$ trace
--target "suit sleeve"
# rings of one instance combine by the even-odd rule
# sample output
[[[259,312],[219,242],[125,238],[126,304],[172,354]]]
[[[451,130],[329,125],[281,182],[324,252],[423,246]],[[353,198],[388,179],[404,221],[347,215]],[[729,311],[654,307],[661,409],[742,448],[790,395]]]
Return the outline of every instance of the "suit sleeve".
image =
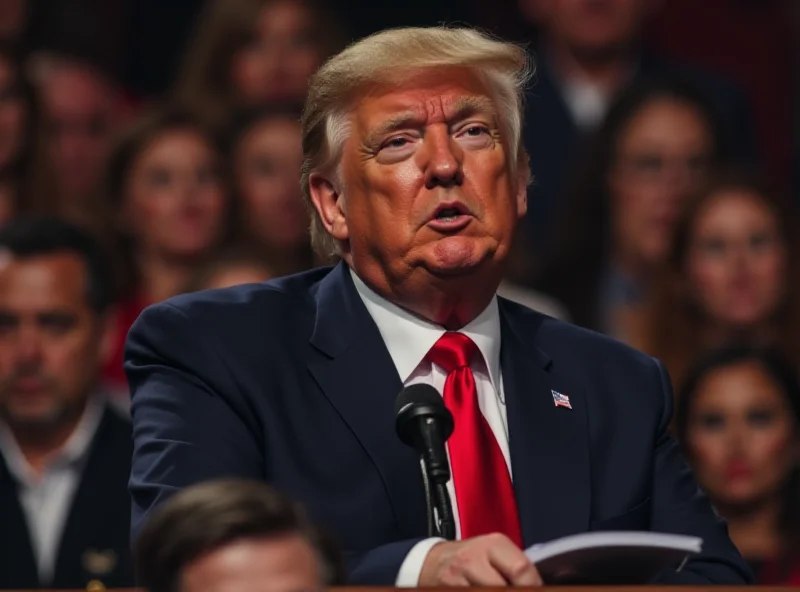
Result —
[[[655,450],[652,498],[652,530],[657,532],[676,533],[703,538],[703,550],[701,554],[689,560],[680,572],[672,571],[664,572],[656,579],[656,583],[669,585],[686,584],[723,584],[734,585],[752,583],[753,577],[751,571],[729,538],[726,524],[714,511],[707,497],[698,486],[689,467],[683,459],[677,443],[668,432],[672,417],[673,395],[669,377],[660,363],[656,362],[659,383],[664,401]]]
[[[264,462],[258,429],[240,397],[233,377],[209,339],[198,331],[182,311],[166,302],[146,309],[130,329],[125,349],[125,369],[130,386],[134,450],[129,488],[132,500],[132,535],[134,539],[151,510],[174,492],[197,482],[224,477],[264,479]]]

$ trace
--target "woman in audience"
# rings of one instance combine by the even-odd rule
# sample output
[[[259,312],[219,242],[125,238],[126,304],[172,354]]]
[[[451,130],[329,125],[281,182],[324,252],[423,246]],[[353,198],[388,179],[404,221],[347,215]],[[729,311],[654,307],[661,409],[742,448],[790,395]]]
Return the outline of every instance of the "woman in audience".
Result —
[[[585,156],[576,176],[576,184],[564,209],[565,215],[554,235],[552,255],[534,285],[563,302],[575,323],[621,337],[618,318],[631,306],[642,301],[653,273],[667,252],[676,219],[688,194],[701,183],[709,169],[723,157],[724,142],[714,114],[701,95],[691,86],[678,79],[646,80],[628,89],[613,105],[597,134],[589,140]]]
[[[300,107],[268,108],[242,114],[231,132],[229,153],[232,158],[232,167],[236,192],[238,198],[240,233],[246,240],[252,243],[276,275],[285,275],[309,269],[315,263],[309,235],[310,219],[300,188],[300,171],[303,156],[301,142]]]
[[[670,254],[653,285],[653,297],[641,320],[631,330],[634,345],[664,361],[677,388],[682,384],[688,365],[706,350],[732,344],[774,346],[796,367],[800,369],[800,300],[797,283],[800,279],[797,218],[790,204],[757,178],[746,173],[734,171],[720,174],[690,203],[678,224]]]
[[[276,275],[272,270],[258,254],[256,250],[246,245],[234,245],[213,255],[197,268],[185,286],[182,292],[192,292],[209,289],[216,289],[251,283],[260,283],[272,279]]]
[[[24,75],[12,49],[0,42],[0,224],[21,210],[43,210],[52,205],[46,202],[52,192],[52,182],[42,146],[41,119],[39,102],[33,87]]]
[[[797,369],[773,351],[748,348],[729,348],[714,352],[693,369],[679,398],[676,416],[676,431],[700,484],[706,490],[717,510],[727,520],[730,535],[742,554],[750,563],[761,584],[800,584],[800,391]]]
[[[324,60],[343,46],[346,37],[336,16],[322,0],[211,0],[199,19],[196,31],[185,58],[174,94],[178,102],[199,107],[202,113],[219,124],[224,124],[231,113],[238,109],[302,101],[305,97],[308,79]]]
[[[203,121],[183,110],[165,109],[143,120],[122,139],[113,152],[108,164],[107,197],[112,210],[110,218],[116,220],[124,241],[123,254],[126,264],[118,267],[124,271],[124,296],[120,309],[118,350],[106,371],[106,377],[117,384],[125,384],[122,369],[122,348],[128,328],[144,307],[179,293],[196,267],[228,238],[233,217],[228,180],[218,138]]]

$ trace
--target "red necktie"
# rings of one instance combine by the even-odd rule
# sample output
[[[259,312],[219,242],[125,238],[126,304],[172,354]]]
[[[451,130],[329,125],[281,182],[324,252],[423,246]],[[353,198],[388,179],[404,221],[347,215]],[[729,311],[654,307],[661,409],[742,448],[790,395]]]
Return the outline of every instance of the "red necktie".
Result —
[[[474,357],[480,353],[475,343],[463,333],[446,332],[428,352],[427,359],[448,372],[444,389],[444,403],[454,416],[455,429],[448,442],[450,461],[458,510],[462,539],[497,532],[504,534],[522,548],[522,542],[516,504],[511,479],[501,450],[494,435],[479,406],[477,389],[470,363]]]

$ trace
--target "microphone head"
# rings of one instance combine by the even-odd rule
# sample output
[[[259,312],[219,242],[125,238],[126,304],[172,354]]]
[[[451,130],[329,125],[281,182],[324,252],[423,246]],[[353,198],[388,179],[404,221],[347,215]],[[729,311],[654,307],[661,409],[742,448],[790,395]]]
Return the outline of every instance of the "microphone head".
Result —
[[[442,396],[433,386],[425,384],[415,384],[402,389],[397,398],[395,407],[396,415],[396,429],[399,437],[407,445],[414,446],[417,421],[424,418],[436,421],[442,432],[441,436],[445,442],[453,432],[454,424],[452,414],[445,406]]]

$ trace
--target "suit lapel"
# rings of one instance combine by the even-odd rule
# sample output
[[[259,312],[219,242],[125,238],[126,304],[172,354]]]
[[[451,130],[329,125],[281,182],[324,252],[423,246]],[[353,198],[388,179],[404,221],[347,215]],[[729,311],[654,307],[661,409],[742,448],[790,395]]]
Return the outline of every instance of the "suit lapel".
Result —
[[[501,299],[501,331],[502,337],[501,364],[507,408],[512,473],[525,546],[588,530],[590,511],[590,468],[587,415],[583,393],[566,377],[557,376],[553,369],[553,363],[533,342],[542,318]],[[554,406],[552,390],[568,395],[572,409]]]
[[[120,496],[128,497],[125,485],[127,478],[124,473],[129,472],[129,466],[124,461],[132,453],[122,449],[118,442],[124,429],[124,423],[112,417],[113,411],[106,408],[91,445],[88,457],[70,508],[59,545],[53,580],[54,587],[75,587],[77,581],[95,578],[110,585],[108,578],[113,578],[126,569],[128,559],[120,548],[111,548],[119,517],[108,515],[109,510],[117,514],[120,508],[127,508],[128,504],[119,503]]]
[[[38,570],[26,520],[22,506],[18,497],[18,487],[0,454],[0,588],[31,588],[38,587]]]
[[[400,441],[395,432],[394,402],[402,387],[397,371],[377,327],[364,306],[354,286],[347,265],[341,262],[321,283],[317,296],[317,315],[311,342],[317,354],[309,364],[309,369],[319,386],[359,441],[379,472],[392,505],[400,533],[404,537],[424,536],[426,532],[426,510],[419,462],[416,453]]]

